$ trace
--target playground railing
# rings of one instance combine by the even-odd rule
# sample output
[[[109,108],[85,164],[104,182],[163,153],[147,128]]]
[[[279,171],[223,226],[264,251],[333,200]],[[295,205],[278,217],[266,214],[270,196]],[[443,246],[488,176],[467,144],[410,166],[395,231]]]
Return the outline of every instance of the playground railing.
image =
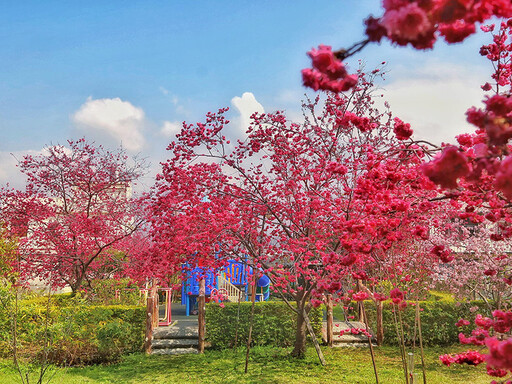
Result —
[[[218,287],[219,293],[221,290],[224,294],[224,295],[229,302],[238,302],[239,298],[243,301],[243,298],[239,295],[243,295],[239,288],[229,282],[224,276],[220,275],[218,278]]]

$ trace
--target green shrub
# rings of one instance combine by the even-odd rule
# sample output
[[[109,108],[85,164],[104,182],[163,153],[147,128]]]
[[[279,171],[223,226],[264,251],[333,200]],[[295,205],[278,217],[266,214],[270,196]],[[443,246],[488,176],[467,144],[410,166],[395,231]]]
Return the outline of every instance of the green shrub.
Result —
[[[423,343],[427,346],[443,346],[459,343],[458,335],[461,331],[467,333],[475,327],[470,325],[460,330],[455,324],[461,318],[469,320],[472,324],[476,313],[487,313],[488,309],[483,301],[477,301],[457,302],[449,295],[434,292],[429,296],[434,300],[420,301],[419,303],[421,310],[420,316],[421,320]],[[383,303],[384,344],[391,345],[397,345],[398,341],[393,312],[393,304],[389,301]],[[401,312],[406,344],[412,344],[414,339],[415,309],[415,305],[409,305]],[[371,327],[375,332],[376,326],[376,313],[375,304],[371,301],[365,301],[365,308]],[[349,315],[355,315],[356,304],[352,302]],[[418,346],[418,337],[416,337],[416,343]],[[335,312],[340,314],[339,310]]]
[[[79,365],[112,362],[116,361],[124,354],[143,350],[145,319],[145,308],[138,306],[80,306],[69,308],[62,308],[57,322],[51,331],[52,346],[50,356],[53,363],[63,365]]]
[[[207,303],[206,316],[207,339],[213,348],[223,349],[234,346],[235,336],[237,332],[237,346],[246,345],[248,336],[250,315],[252,303],[243,301],[240,306],[236,303],[224,303],[224,308],[216,303]],[[256,345],[270,345],[284,347],[292,345],[295,339],[296,315],[284,302],[274,301],[256,303],[253,322],[252,343]],[[322,319],[322,310],[313,308],[309,316],[316,334],[320,335]]]
[[[14,297],[9,283],[0,281],[0,356],[3,356],[9,353],[10,349],[11,337],[11,315],[13,312],[13,305]]]
[[[50,362],[60,365],[81,365],[112,362],[116,361],[124,354],[143,350],[146,311],[144,306],[94,306],[86,305],[83,299],[67,296],[52,297],[49,307],[47,299],[33,298],[19,302],[18,317],[18,338],[21,348],[20,352],[26,357],[33,358],[42,357],[44,340],[49,341],[48,358]],[[4,356],[10,354],[10,347],[6,342],[6,346],[0,343],[0,351]],[[0,324],[10,324],[10,319],[5,320],[3,315],[0,315]],[[48,321],[48,329],[46,333],[45,329],[46,318]],[[60,306],[72,303],[74,306]]]

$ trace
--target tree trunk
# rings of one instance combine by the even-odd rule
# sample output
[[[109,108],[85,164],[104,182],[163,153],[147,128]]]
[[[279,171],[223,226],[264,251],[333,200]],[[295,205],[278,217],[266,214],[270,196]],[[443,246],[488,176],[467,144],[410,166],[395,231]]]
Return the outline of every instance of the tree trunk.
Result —
[[[383,302],[381,301],[377,301],[375,302],[376,308],[376,338],[377,344],[378,346],[382,346],[384,338],[383,316]]]
[[[144,347],[147,354],[151,354],[151,346],[153,330],[154,303],[154,298],[150,296],[147,299],[147,303],[146,330],[146,334]]]
[[[303,314],[304,314],[304,310],[303,306],[299,303],[297,303],[297,307],[298,311],[297,316],[296,330],[294,348],[292,352],[292,356],[299,358],[303,358],[305,356],[306,348],[306,325],[305,320]]]
[[[358,321],[360,322],[364,322],[363,310],[362,306],[362,302],[358,302],[357,304],[358,312]],[[362,287],[363,287],[361,280],[358,279],[357,282],[357,292],[358,292],[362,291]]]
[[[81,286],[83,279],[83,275],[79,274],[81,275],[77,276],[77,280],[72,284],[70,284],[70,288],[72,289],[72,296],[74,297],[77,293]]]

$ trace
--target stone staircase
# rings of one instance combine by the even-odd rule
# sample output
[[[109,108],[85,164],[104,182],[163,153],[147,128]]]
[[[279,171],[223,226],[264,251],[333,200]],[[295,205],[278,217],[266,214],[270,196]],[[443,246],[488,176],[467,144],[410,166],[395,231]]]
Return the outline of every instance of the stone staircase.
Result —
[[[355,335],[349,332],[345,333],[341,336],[340,335],[341,331],[353,328],[366,329],[365,323],[350,321],[351,322],[339,321],[334,320],[333,325],[333,347],[368,347],[368,337],[363,334]],[[326,343],[326,332],[327,324],[324,320],[323,324],[322,337]],[[369,333],[372,334],[372,345],[375,345],[375,337],[371,329],[369,329]]]
[[[156,328],[153,332],[153,339],[151,344],[152,350],[152,354],[165,355],[173,355],[198,353],[198,329],[197,322],[182,322],[178,321],[169,326]]]

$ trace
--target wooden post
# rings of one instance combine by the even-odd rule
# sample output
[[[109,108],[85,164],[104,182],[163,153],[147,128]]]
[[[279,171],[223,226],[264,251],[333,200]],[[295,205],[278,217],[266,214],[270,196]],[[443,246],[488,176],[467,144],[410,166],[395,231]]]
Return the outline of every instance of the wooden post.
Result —
[[[205,335],[205,280],[206,279],[202,278],[199,283],[198,309],[198,349],[199,353],[204,353]]]
[[[257,286],[257,282],[258,280],[257,275],[258,274],[254,273],[253,278],[253,283],[251,293],[251,302],[253,303],[255,302]]]
[[[326,312],[327,328],[326,333],[327,343],[329,347],[333,347],[333,311],[332,294],[327,294],[326,297]]]
[[[154,305],[153,311],[153,315],[152,319],[153,325],[153,329],[158,327],[159,321],[159,303],[157,289],[157,281],[154,277],[152,280],[151,295],[150,295],[153,299],[153,307]]]
[[[154,298],[150,296],[147,299],[147,308],[146,327],[145,348],[145,352],[148,354],[152,353],[151,352],[151,345],[153,333],[153,329],[154,305]]]

